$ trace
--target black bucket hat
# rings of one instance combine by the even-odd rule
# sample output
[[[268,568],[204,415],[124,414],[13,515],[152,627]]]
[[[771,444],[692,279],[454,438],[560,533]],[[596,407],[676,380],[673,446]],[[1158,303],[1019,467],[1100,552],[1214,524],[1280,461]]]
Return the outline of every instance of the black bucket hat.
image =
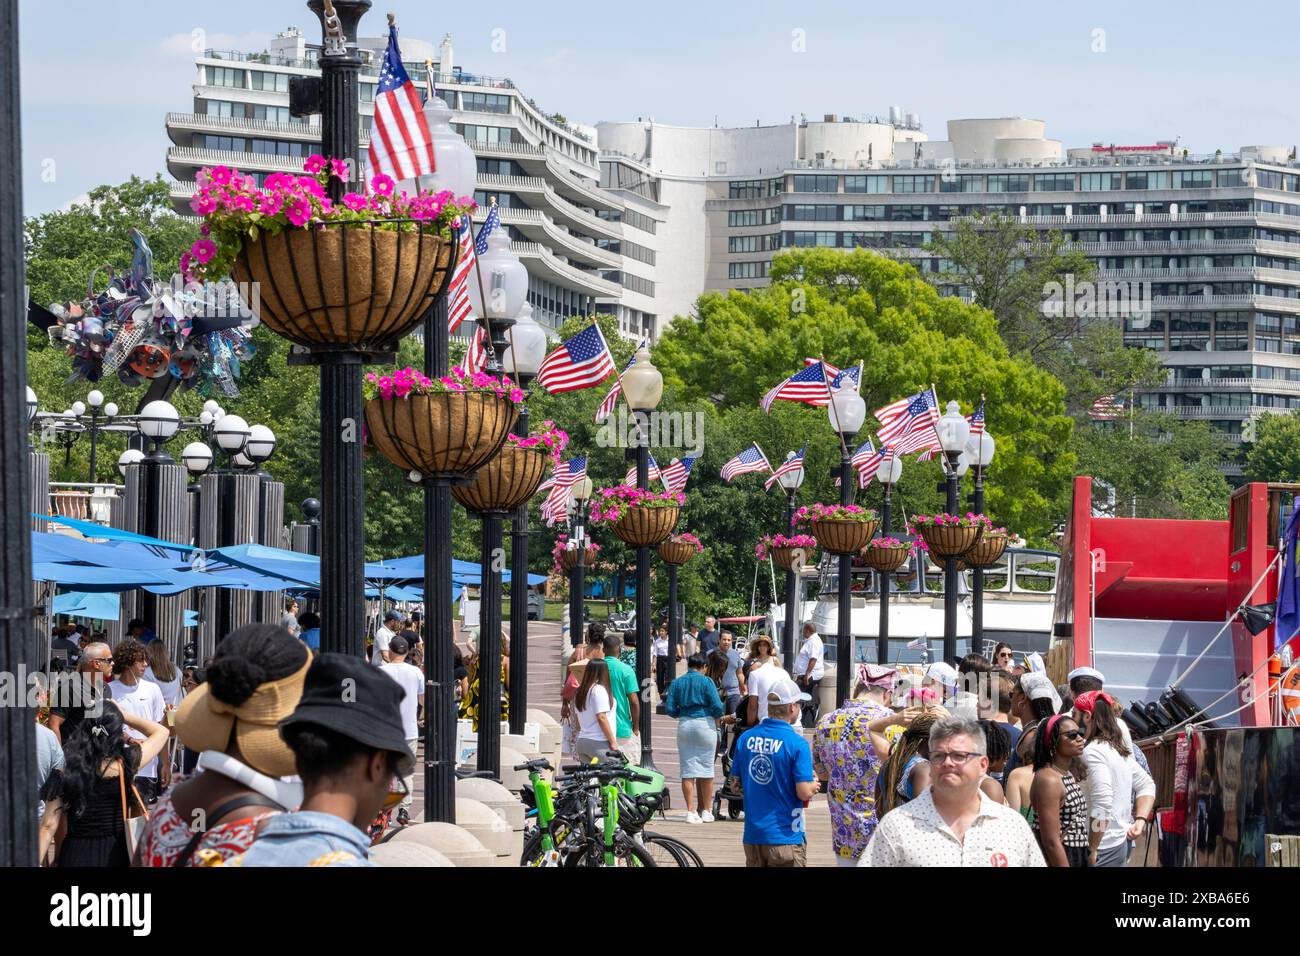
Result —
[[[337,653],[321,653],[313,662],[306,676],[301,698],[296,709],[279,723],[281,729],[297,724],[308,723],[320,726],[367,746],[396,753],[398,759],[397,773],[401,776],[409,775],[416,761],[406,742],[401,712],[403,689],[385,673],[359,658]]]

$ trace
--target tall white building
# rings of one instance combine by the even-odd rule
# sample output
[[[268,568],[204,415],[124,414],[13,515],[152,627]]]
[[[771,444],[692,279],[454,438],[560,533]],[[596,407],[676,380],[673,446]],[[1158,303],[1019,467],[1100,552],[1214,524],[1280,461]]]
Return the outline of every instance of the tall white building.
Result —
[[[478,158],[478,223],[485,217],[489,196],[497,199],[502,224],[530,275],[529,299],[539,322],[554,330],[568,317],[602,311],[617,315],[620,328],[629,338],[656,337],[666,317],[655,287],[656,232],[667,212],[656,200],[653,182],[631,183],[626,188],[604,189],[593,131],[574,126],[557,114],[547,114],[508,80],[470,74],[455,66],[449,37],[438,45],[403,37],[402,48],[410,77],[422,86],[428,60],[433,62],[435,89],[453,110],[453,127],[464,136]],[[177,210],[188,214],[198,169],[225,163],[261,180],[277,171],[300,171],[305,158],[320,149],[319,117],[297,119],[289,115],[289,78],[319,73],[319,47],[293,27],[276,37],[268,50],[258,53],[206,50],[197,58],[191,110],[167,114],[168,170],[176,180],[171,193]],[[386,37],[359,40],[363,62],[360,103],[363,156],[367,149],[378,71],[386,46]]]

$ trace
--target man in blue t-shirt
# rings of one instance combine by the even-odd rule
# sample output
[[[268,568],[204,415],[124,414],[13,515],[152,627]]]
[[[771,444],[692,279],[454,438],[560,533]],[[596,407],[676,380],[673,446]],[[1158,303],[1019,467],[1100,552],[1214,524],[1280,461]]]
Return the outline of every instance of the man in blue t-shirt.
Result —
[[[802,867],[807,865],[804,819],[804,805],[820,788],[814,776],[810,745],[791,724],[800,714],[802,703],[810,699],[793,680],[781,679],[768,692],[768,717],[742,735],[737,742],[733,772],[743,786],[745,814],[744,847],[747,867]]]

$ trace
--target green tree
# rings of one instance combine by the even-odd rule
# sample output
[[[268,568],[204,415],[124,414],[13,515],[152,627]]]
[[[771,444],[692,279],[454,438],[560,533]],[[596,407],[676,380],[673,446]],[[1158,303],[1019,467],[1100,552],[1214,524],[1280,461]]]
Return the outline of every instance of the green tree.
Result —
[[[1248,481],[1300,482],[1300,413],[1290,412],[1286,414],[1271,414],[1262,416],[1254,422],[1254,439],[1247,448],[1245,459],[1245,476]]]

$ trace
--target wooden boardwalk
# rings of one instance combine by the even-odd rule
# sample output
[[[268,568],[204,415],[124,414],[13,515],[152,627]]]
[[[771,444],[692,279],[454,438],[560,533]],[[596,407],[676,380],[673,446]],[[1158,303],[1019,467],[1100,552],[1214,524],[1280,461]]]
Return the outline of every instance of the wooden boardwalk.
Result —
[[[682,840],[695,849],[708,866],[744,866],[743,820],[727,820],[725,802],[721,819],[709,824],[689,824],[685,822],[676,743],[676,720],[657,713],[653,718],[652,737],[654,763],[666,778],[670,789],[671,807],[664,818],[656,819],[648,828]],[[562,674],[560,630],[557,624],[532,622],[529,627],[528,706],[546,711],[559,719]],[[810,804],[806,814],[808,829],[808,866],[835,866],[835,860],[831,846],[829,814],[824,796],[818,795]],[[422,813],[422,774],[416,774],[416,818]],[[715,786],[721,786],[721,763],[715,765]],[[567,657],[571,649],[566,647],[562,654]]]

